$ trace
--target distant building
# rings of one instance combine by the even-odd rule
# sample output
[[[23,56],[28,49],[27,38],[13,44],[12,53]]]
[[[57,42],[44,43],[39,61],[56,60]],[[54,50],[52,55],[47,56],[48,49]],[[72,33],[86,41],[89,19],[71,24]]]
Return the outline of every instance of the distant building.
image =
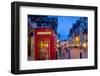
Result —
[[[58,22],[57,17],[45,16],[39,15],[41,16],[37,15],[28,15],[28,18],[29,22],[28,20],[29,27],[34,28],[32,29],[39,28],[52,28],[55,32],[57,35],[57,30]]]
[[[79,43],[78,41],[79,45],[82,45],[83,43],[89,41],[87,40],[88,38],[88,25],[87,21],[88,23],[88,18],[86,17],[81,17],[80,19],[76,21],[76,24],[75,22],[69,32],[70,43],[74,44],[72,46],[76,43],[78,43],[74,41],[76,41],[75,38],[78,37],[79,39]]]

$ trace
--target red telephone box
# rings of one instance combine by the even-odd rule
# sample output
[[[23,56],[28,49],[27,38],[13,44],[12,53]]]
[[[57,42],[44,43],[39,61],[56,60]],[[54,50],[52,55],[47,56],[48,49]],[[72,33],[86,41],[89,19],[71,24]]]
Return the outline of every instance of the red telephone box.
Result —
[[[34,52],[35,56],[35,60],[51,60],[56,59],[56,36],[52,29],[50,28],[36,28],[35,31],[35,54]]]

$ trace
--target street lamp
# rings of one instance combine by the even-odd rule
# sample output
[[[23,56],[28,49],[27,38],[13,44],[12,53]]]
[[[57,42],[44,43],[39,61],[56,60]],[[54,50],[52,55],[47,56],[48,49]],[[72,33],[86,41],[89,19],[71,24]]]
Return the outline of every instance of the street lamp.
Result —
[[[87,44],[85,43],[83,43],[83,48],[87,48]]]

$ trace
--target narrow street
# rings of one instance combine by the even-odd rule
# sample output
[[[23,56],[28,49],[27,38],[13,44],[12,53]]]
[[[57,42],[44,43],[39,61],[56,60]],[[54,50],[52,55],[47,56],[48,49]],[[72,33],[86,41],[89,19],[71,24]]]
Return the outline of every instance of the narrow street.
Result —
[[[70,58],[73,59],[79,59],[80,57],[80,48],[71,48],[70,53]]]

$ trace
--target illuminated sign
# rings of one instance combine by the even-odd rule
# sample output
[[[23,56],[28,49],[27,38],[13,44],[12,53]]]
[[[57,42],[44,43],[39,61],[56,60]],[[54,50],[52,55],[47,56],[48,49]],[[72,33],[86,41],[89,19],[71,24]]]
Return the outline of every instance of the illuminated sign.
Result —
[[[45,35],[43,34],[47,35],[51,35],[53,33],[49,32],[37,32],[38,35]]]

